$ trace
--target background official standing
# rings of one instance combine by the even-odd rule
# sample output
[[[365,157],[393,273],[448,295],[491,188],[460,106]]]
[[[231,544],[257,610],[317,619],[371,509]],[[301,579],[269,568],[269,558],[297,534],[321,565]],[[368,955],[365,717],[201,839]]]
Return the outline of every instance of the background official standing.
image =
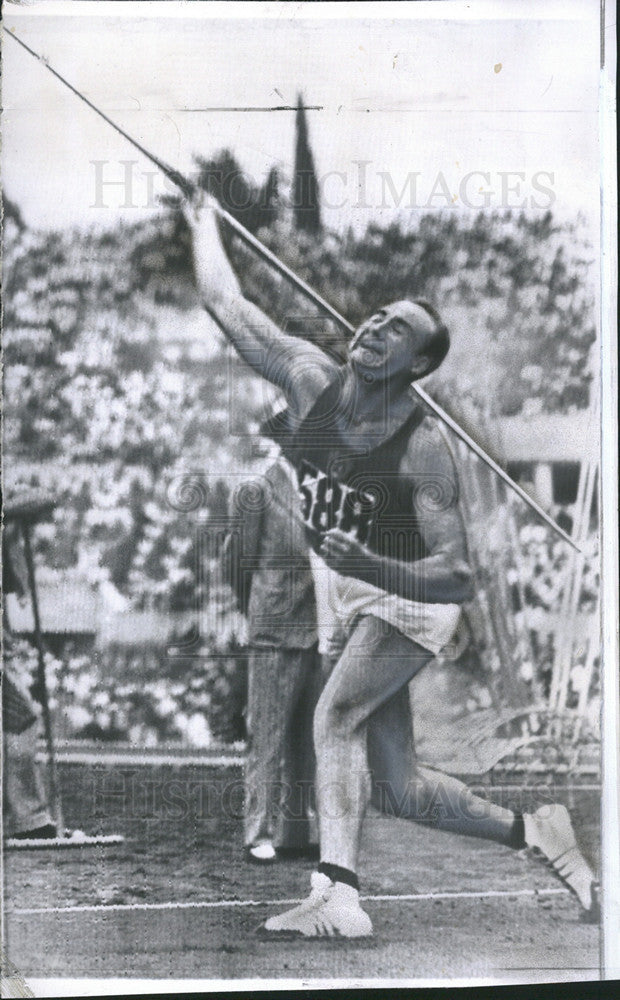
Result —
[[[267,864],[282,856],[316,852],[317,833],[313,823],[312,799],[315,763],[312,741],[312,720],[321,685],[320,659],[317,650],[315,597],[306,541],[299,517],[299,498],[292,468],[281,455],[274,460],[273,455],[263,475],[237,489],[232,502],[232,526],[224,549],[224,567],[236,593],[241,609],[247,614],[250,651],[248,703],[248,750],[245,773],[246,799],[244,833],[247,860]]]

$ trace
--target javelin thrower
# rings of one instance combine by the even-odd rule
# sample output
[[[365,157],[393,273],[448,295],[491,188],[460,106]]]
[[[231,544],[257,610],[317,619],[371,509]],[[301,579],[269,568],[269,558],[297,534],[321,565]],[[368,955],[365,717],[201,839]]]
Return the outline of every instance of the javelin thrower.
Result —
[[[415,757],[407,684],[450,641],[462,602],[472,594],[472,582],[458,502],[458,473],[434,419],[421,404],[421,398],[549,523],[549,519],[415,383],[440,365],[449,349],[449,334],[438,313],[427,302],[390,303],[360,326],[350,343],[344,366],[312,344],[286,334],[243,295],[220,239],[217,216],[223,216],[250,245],[345,328],[352,329],[335,311],[205,196],[201,203],[185,179],[145,150],[70,85],[71,90],[159,166],[191,198],[185,211],[193,236],[196,277],[203,304],[244,360],[284,392],[287,402],[288,453],[297,466],[303,503],[302,514],[312,546],[320,630],[325,644],[337,630],[345,628],[347,637],[318,705],[314,725],[321,857],[308,898],[292,910],[269,919],[261,930],[264,937],[369,937],[373,924],[359,903],[357,868],[362,822],[370,797],[384,811],[453,832],[487,839],[515,849],[528,847],[539,853],[572,891],[586,915],[595,919],[594,876],[578,848],[567,810],[561,805],[546,806],[531,814],[518,814],[479,798],[458,780],[420,766]],[[572,544],[564,532],[551,522],[555,531]]]
[[[264,937],[369,937],[373,926],[359,902],[358,859],[363,819],[370,798],[381,810],[449,831],[494,841],[514,849],[533,848],[575,894],[585,914],[595,917],[594,875],[579,850],[566,807],[554,805],[521,815],[476,797],[461,781],[421,766],[415,758],[407,683],[452,639],[461,603],[473,595],[464,528],[458,508],[458,473],[438,426],[410,386],[440,366],[449,349],[450,336],[439,314],[426,301],[389,303],[359,327],[349,345],[346,363],[340,365],[312,343],[287,335],[243,295],[220,239],[217,204],[207,196],[187,207],[186,216],[192,230],[196,278],[202,302],[242,358],[285,393],[288,454],[298,469],[303,515],[311,547],[322,651],[327,652],[333,633],[345,631],[346,639],[318,704],[314,724],[321,859],[308,898],[292,910],[268,919],[260,931]]]

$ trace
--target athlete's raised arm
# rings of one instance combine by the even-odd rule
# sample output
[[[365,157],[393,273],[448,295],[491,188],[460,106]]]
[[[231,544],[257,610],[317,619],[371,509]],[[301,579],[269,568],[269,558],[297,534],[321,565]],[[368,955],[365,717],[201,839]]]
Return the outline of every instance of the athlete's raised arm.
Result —
[[[290,405],[298,416],[304,416],[335,373],[337,365],[329,356],[313,344],[285,333],[259,308],[244,297],[238,281],[221,241],[217,218],[217,202],[205,193],[197,201],[186,206],[185,213],[193,238],[193,251],[196,280],[203,307],[211,314],[241,357],[253,368],[283,391]]]

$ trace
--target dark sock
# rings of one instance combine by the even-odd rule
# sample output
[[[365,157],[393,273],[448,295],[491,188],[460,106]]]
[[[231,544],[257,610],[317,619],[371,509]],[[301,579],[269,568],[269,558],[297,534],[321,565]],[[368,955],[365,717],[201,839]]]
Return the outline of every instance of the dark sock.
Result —
[[[508,843],[508,846],[518,850],[523,849],[526,845],[524,824],[523,815],[519,813],[515,814],[515,815]]]
[[[346,884],[359,891],[359,884],[358,879],[355,873],[345,868],[326,862],[321,861],[318,867],[318,871],[328,877],[334,882],[340,882]]]

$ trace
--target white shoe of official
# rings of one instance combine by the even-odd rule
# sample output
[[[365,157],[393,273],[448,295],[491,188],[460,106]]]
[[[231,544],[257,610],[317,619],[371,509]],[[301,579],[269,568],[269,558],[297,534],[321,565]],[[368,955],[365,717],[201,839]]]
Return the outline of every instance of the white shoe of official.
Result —
[[[245,859],[251,863],[261,865],[266,865],[274,863],[277,859],[277,854],[276,850],[271,842],[265,841],[258,844],[245,846]]]
[[[577,846],[575,835],[567,809],[562,805],[556,804],[542,807],[532,814],[523,814],[526,846],[542,855],[556,875],[562,880],[578,899],[585,913],[594,917],[599,906],[594,891],[594,874]]]
[[[268,919],[258,932],[263,938],[293,937],[310,938],[326,938],[337,937],[356,938],[372,936],[372,922],[360,905],[358,891],[352,887],[340,882],[334,883],[324,874],[315,871],[311,878],[311,892],[308,898],[296,907],[277,916]]]

